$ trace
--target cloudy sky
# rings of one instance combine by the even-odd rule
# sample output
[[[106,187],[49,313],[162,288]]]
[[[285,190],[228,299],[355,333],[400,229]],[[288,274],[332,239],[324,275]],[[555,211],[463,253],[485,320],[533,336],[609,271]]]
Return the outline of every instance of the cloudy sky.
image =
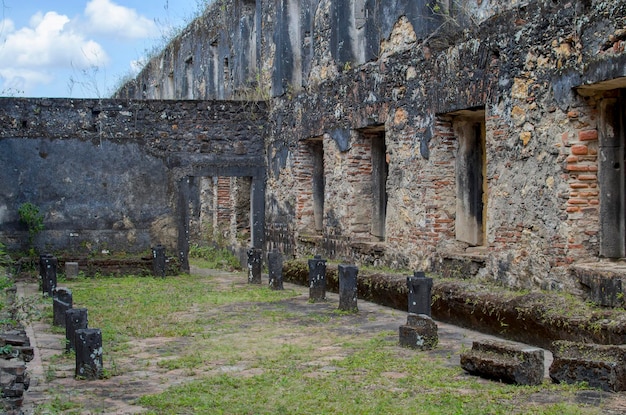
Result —
[[[151,50],[163,44],[173,31],[189,22],[208,0],[0,0],[0,96],[49,97],[108,97],[120,83],[122,78],[131,74],[139,67]]]

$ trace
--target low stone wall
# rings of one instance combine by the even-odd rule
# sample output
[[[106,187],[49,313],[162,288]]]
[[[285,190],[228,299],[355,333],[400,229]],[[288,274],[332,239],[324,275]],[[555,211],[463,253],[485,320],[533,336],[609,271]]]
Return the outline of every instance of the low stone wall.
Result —
[[[141,257],[109,258],[97,258],[82,256],[61,256],[57,257],[58,263],[57,274],[64,274],[65,270],[65,263],[69,262],[78,263],[78,271],[84,275],[90,277],[98,275],[114,276],[131,275],[153,275],[153,264],[151,256]],[[18,274],[23,270],[32,269],[36,269],[39,263],[39,259],[32,257],[23,257],[16,265],[16,274]],[[181,271],[180,264],[177,258],[173,257],[166,257],[166,275],[178,275]]]
[[[585,309],[584,303],[571,297],[554,293],[532,292],[528,293],[508,291],[500,287],[482,285],[464,281],[439,280],[435,277],[432,292],[432,317],[437,320],[549,349],[554,341],[565,340],[603,344],[626,344],[626,318],[620,310],[604,309]],[[360,269],[358,279],[358,294],[360,298],[404,311],[408,311],[407,302],[408,290],[406,284],[406,276],[374,273]],[[284,280],[303,285],[308,285],[308,267],[306,261],[294,260],[286,262],[283,270]],[[337,264],[327,264],[326,285],[328,291],[338,292]]]

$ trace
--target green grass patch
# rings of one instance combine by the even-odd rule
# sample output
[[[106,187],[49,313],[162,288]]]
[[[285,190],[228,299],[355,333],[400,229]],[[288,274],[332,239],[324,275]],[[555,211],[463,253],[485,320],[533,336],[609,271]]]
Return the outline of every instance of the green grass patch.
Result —
[[[483,382],[464,374],[460,367],[447,367],[440,361],[419,353],[399,355],[396,341],[389,338],[389,333],[377,338],[358,340],[344,346],[352,352],[348,357],[333,362],[326,367],[303,365],[312,349],[278,348],[276,358],[262,364],[263,373],[251,377],[234,374],[220,374],[168,389],[165,393],[142,397],[139,402],[150,409],[149,414],[190,413],[234,414],[318,414],[322,413],[369,414],[528,414],[578,414],[601,413],[595,409],[562,402],[534,407],[528,404],[530,395],[552,390],[567,394],[577,389],[546,384],[538,387],[521,387],[490,382]]]
[[[210,322],[203,317],[214,307],[229,304],[235,304],[277,301],[297,295],[293,290],[275,291],[265,287],[246,285],[236,285],[236,279],[229,287],[218,287],[212,278],[194,275],[181,275],[176,277],[160,278],[129,276],[117,278],[83,278],[66,283],[73,293],[74,308],[87,308],[90,326],[102,329],[103,341],[115,347],[134,338],[187,336],[204,330],[203,326]]]
[[[202,268],[216,269],[237,270],[241,270],[240,262],[228,249],[211,246],[200,246],[196,244],[190,246],[189,255],[190,260],[193,264]]]
[[[159,393],[141,396],[137,402],[148,409],[150,414],[319,414],[323,413],[362,414],[600,414],[602,409],[576,403],[576,395],[582,387],[546,383],[535,387],[520,387],[487,381],[466,374],[457,363],[451,363],[450,354],[439,350],[420,352],[399,347],[397,328],[372,332],[371,323],[394,321],[395,316],[383,321],[379,314],[341,313],[331,301],[311,305],[302,294],[303,290],[274,291],[264,286],[248,284],[245,273],[220,273],[213,276],[190,275],[162,278],[128,276],[120,278],[82,278],[66,282],[74,296],[74,306],[89,308],[89,326],[102,328],[107,373],[112,377],[127,370],[122,365],[133,357],[130,343],[156,337],[171,337],[176,339],[159,343],[158,351],[151,349],[146,357],[138,358],[134,366],[140,370],[158,370],[160,375],[172,373],[176,384]],[[51,361],[49,365],[51,378],[59,362]],[[187,381],[180,384],[181,372]]]

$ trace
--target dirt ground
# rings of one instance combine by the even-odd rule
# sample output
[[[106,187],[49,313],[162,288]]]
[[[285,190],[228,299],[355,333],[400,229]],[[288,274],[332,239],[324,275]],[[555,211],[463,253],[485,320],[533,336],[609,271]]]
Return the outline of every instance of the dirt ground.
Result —
[[[75,362],[64,356],[65,334],[43,322],[36,322],[27,327],[27,333],[35,350],[35,358],[27,364],[32,384],[25,394],[23,409],[25,415],[50,413],[115,414],[137,414],[146,412],[146,408],[136,405],[135,400],[142,395],[159,393],[171,386],[187,382],[211,373],[238,372],[242,375],[254,375],[255,369],[248,366],[244,360],[235,364],[214,365],[209,367],[198,367],[191,371],[187,369],[169,370],[157,364],[161,361],[171,359],[191,342],[190,338],[152,338],[132,342],[131,350],[123,352],[127,358],[105,363],[114,366],[115,375],[107,379],[94,381],[78,380],[74,378]],[[406,323],[406,313],[358,300],[359,313],[349,317],[346,325],[340,330],[351,331],[362,336],[372,336],[383,330],[398,331],[399,326]],[[406,353],[425,353],[444,360],[448,365],[459,365],[459,355],[462,348],[471,348],[472,341],[494,337],[438,322],[439,344],[435,350],[427,352],[417,352],[407,348]],[[611,393],[589,390],[579,392],[574,399],[581,404],[602,405],[604,414],[626,414],[626,393]],[[285,287],[296,290],[300,295],[285,302],[289,314],[303,316],[317,309],[326,311],[337,308],[338,298],[336,294],[328,293],[328,301],[312,304],[308,302],[308,288],[285,283]],[[215,276],[224,285],[247,284],[246,275],[220,272],[192,268],[192,272]],[[18,281],[18,295],[24,296],[37,294],[37,284]],[[547,392],[533,395],[533,399],[540,403],[561,402],[563,397]],[[61,407],[67,400],[79,405],[83,409],[68,408],[63,412],[54,412],[43,410],[47,406]],[[341,353],[340,348],[323,344],[325,359],[331,360]],[[546,351],[546,378],[552,355]],[[287,342],[304,340],[296,336],[283,340]],[[386,373],[385,376],[404,376],[399,373]],[[250,331],[249,336],[258,336],[258,332]]]

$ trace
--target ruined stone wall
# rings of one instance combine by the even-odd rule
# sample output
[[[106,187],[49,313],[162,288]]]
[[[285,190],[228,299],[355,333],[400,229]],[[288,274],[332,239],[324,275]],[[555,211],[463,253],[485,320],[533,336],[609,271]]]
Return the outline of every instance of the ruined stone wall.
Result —
[[[119,95],[140,98],[159,98],[149,87],[151,80],[171,76],[174,86],[190,80],[201,99],[237,97],[247,100],[271,97],[266,153],[267,167],[266,215],[267,246],[298,256],[317,252],[341,260],[453,273],[449,263],[470,261],[479,271],[461,277],[484,278],[514,287],[578,290],[577,282],[571,277],[570,265],[625,256],[623,247],[617,254],[602,254],[608,228],[606,208],[613,203],[603,194],[600,135],[610,136],[617,123],[610,123],[609,99],[623,102],[626,72],[626,6],[620,2],[588,1],[425,1],[323,0],[254,2],[235,0],[217,2]],[[319,203],[312,189],[315,163],[310,148],[311,140],[321,143],[323,155],[323,227],[318,230],[313,210]],[[375,193],[381,170],[385,170],[384,193]],[[374,154],[383,136],[384,163]],[[200,88],[213,73],[214,89]],[[382,232],[373,225],[382,215],[385,224]],[[212,55],[215,67],[198,63]],[[248,41],[256,38],[259,43],[252,49]],[[259,73],[253,79],[239,74]]]
[[[264,105],[260,104],[252,107],[234,102],[185,101],[74,100],[66,99],[1,99],[0,105],[0,237],[10,249],[27,249],[26,227],[19,222],[18,209],[23,202],[35,203],[44,215],[44,230],[35,241],[38,250],[65,250],[81,253],[94,253],[105,249],[114,252],[141,252],[159,243],[175,249],[182,226],[179,220],[178,191],[179,181],[196,174],[199,168],[210,167],[215,169],[236,164],[262,166]]]

